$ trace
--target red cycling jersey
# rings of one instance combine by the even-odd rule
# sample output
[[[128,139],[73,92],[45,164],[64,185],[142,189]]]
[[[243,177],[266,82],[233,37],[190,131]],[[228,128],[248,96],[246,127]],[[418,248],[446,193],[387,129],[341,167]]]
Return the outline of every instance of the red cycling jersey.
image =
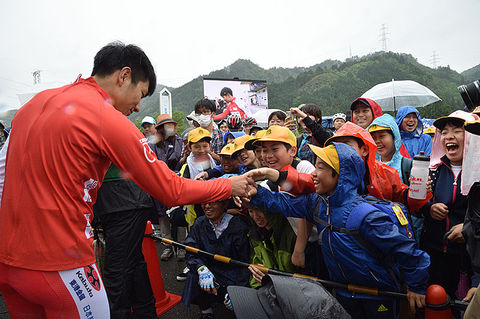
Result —
[[[110,104],[108,94],[90,77],[62,87],[41,92],[19,110],[12,121],[12,130],[7,151],[5,167],[5,182],[2,196],[0,216],[0,263],[27,269],[49,271],[71,269],[92,264],[95,260],[92,247],[93,235],[90,225],[93,216],[92,208],[98,190],[107,169],[112,161],[124,174],[125,178],[130,178],[143,189],[168,206],[172,206],[220,200],[231,196],[231,184],[226,178],[204,182],[180,178],[155,156],[144,137],[131,121]]]
[[[244,111],[235,103],[235,101],[230,102],[227,107],[222,113],[215,116],[214,117],[214,121],[219,120],[225,118],[227,115],[232,114],[232,115],[235,114],[239,115],[241,117],[242,121],[245,119],[246,115]]]

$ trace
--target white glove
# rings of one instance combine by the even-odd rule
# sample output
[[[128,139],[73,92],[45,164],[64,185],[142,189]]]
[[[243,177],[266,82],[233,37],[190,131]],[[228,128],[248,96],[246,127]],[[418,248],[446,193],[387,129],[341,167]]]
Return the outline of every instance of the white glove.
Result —
[[[197,271],[199,276],[199,284],[202,289],[214,288],[214,276],[212,272],[204,265],[200,267],[199,267]]]

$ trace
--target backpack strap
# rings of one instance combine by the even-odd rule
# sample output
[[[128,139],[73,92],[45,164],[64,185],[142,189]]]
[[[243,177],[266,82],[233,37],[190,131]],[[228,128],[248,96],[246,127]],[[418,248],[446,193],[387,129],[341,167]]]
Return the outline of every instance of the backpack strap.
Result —
[[[374,206],[368,203],[362,203],[354,207],[354,208],[347,218],[346,224],[346,228],[350,230],[351,234],[360,245],[362,246],[382,264],[391,276],[397,288],[397,289],[401,290],[401,282],[403,282],[402,278],[397,275],[393,269],[393,267],[395,264],[390,257],[384,254],[376,247],[371,244],[362,237],[358,231],[361,224],[367,215],[377,210]]]
[[[408,185],[410,184],[409,180],[410,178],[413,161],[411,158],[402,157],[401,162],[401,174],[402,176],[403,184]]]

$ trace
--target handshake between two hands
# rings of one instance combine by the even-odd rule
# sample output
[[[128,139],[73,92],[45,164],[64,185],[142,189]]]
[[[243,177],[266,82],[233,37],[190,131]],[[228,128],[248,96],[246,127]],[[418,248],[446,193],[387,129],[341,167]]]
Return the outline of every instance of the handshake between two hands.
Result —
[[[239,206],[248,206],[248,201],[249,203],[251,197],[257,194],[257,184],[254,182],[258,181],[268,179],[275,182],[279,179],[279,172],[276,170],[268,168],[258,168],[250,171],[242,175],[238,176],[233,176],[229,178],[232,186],[232,196],[235,202]]]

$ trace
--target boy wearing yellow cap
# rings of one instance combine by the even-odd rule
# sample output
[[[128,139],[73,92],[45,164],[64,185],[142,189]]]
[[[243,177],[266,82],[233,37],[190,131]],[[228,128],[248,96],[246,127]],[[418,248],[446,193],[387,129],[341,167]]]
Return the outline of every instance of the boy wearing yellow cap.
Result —
[[[216,164],[210,154],[211,140],[210,132],[206,129],[199,127],[192,130],[188,133],[188,148],[191,152],[186,161],[179,171],[179,175],[185,178],[193,179],[197,175],[204,170],[215,166]],[[199,204],[191,205],[187,205],[173,209],[170,213],[170,221],[173,230],[177,229],[177,241],[182,242],[185,240],[186,234],[186,228],[192,225],[198,215],[204,215]],[[186,253],[184,249],[179,249],[177,253],[177,259],[181,261],[185,260]],[[168,255],[171,256],[168,252],[169,246],[164,250],[167,251],[164,255],[162,252],[162,260],[168,260]],[[185,280],[185,274],[181,273],[177,278],[179,280]]]
[[[216,166],[198,174],[194,178],[198,180],[202,180],[221,177],[222,176],[226,177],[225,174],[231,175],[232,174],[241,174],[244,172],[243,167],[240,163],[238,159],[232,155],[234,152],[234,145],[235,144],[231,143],[224,146],[219,154],[220,160],[220,165],[216,165]]]
[[[297,150],[297,142],[295,136],[287,127],[272,125],[265,131],[264,135],[250,143],[246,143],[246,147],[251,149],[260,146],[262,150],[262,158],[265,165],[272,169],[284,171],[295,170],[301,173],[311,174],[315,167],[309,162],[305,160],[299,160],[295,157]],[[316,252],[317,250],[316,243],[318,235],[315,231],[311,232],[312,226],[304,220],[290,217],[289,221],[297,236],[294,250],[292,254],[292,263],[296,266],[305,268],[305,273],[314,275],[318,275],[319,270],[314,262],[309,264],[305,262],[307,253],[310,257],[309,259],[316,259]],[[261,185],[275,191],[289,191],[288,189],[280,188],[278,184],[273,183],[269,181],[264,181]]]
[[[253,169],[260,168],[261,166],[261,162],[256,156],[255,152],[246,148],[245,146],[249,141],[254,140],[254,137],[249,135],[245,135],[240,137],[239,137],[234,140],[234,152],[232,156],[238,159],[240,163],[244,166],[246,171]]]
[[[320,237],[321,249],[330,279],[337,282],[377,287],[381,289],[398,291],[397,285],[385,266],[351,235],[338,230],[349,229],[349,223],[359,210],[365,208],[369,211],[360,222],[357,231],[359,236],[387,256],[391,256],[396,263],[394,270],[403,272],[405,282],[408,288],[407,295],[412,309],[425,306],[425,293],[428,277],[429,256],[425,252],[418,250],[414,239],[400,234],[399,230],[388,216],[367,203],[357,192],[365,172],[365,166],[363,160],[354,148],[346,144],[333,142],[330,146],[323,148],[309,146],[317,156],[315,170],[312,174],[316,193],[293,197],[283,193],[274,193],[262,187],[257,187],[257,195],[252,197],[250,203],[254,206],[289,217],[305,218],[316,225]],[[397,311],[397,304],[391,299],[337,289],[337,299],[354,319],[373,318],[395,318]]]

